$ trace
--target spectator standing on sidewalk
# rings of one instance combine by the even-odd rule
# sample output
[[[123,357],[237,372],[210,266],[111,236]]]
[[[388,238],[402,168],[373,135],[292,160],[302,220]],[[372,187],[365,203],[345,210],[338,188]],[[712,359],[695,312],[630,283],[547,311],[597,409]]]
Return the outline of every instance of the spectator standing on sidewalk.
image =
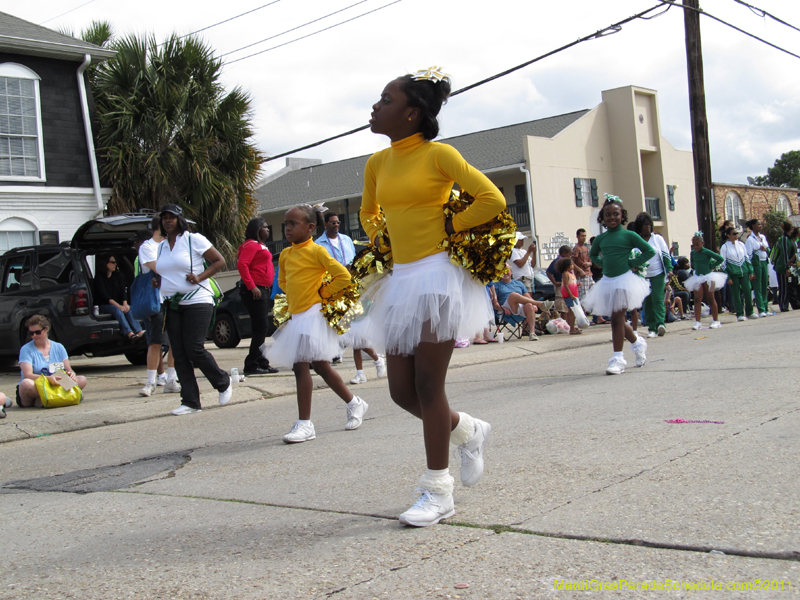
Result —
[[[245,231],[245,242],[238,248],[237,267],[243,285],[240,289],[242,300],[250,316],[252,329],[250,348],[244,363],[243,374],[252,376],[270,374],[278,372],[262,354],[261,347],[265,342],[269,324],[269,312],[272,307],[271,290],[274,278],[273,256],[265,244],[269,236],[269,229],[265,220],[261,218],[250,219]]]
[[[516,235],[517,242],[511,253],[510,266],[513,279],[522,282],[528,293],[532,294],[534,291],[533,272],[533,268],[536,264],[536,242],[532,241],[527,250],[523,249],[525,235],[517,230]]]
[[[546,274],[554,286],[555,300],[555,310],[560,314],[561,318],[567,319],[569,310],[561,294],[562,274],[556,269],[556,265],[560,259],[571,257],[572,249],[570,246],[564,245],[559,248],[559,256],[550,263],[546,270]],[[585,274],[579,267],[573,265],[574,272],[577,278],[583,278]]]
[[[585,229],[581,228],[576,231],[577,243],[572,249],[571,255],[573,267],[576,267],[583,272],[583,276],[577,279],[578,287],[578,299],[582,302],[588,292],[594,284],[594,279],[591,271],[592,263],[590,257],[589,248],[586,244],[587,234]]]
[[[164,393],[180,393],[180,387],[174,365],[174,359],[171,346],[168,353],[167,373],[164,372],[162,346],[169,346],[169,337],[164,329],[163,310],[155,314],[142,320],[145,332],[148,349],[146,361],[147,369],[147,381],[145,385],[139,392],[139,396],[150,397],[155,391],[157,386],[164,386]],[[137,262],[137,267],[140,273],[147,273],[153,270],[156,262],[158,245],[163,239],[160,233],[160,216],[155,216],[151,223],[152,231],[144,228],[138,232],[135,244],[138,253]]]

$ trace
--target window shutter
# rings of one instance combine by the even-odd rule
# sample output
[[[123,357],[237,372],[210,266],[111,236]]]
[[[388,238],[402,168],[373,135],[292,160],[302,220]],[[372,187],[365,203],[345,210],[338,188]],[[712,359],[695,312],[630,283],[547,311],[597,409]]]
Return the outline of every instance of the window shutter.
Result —
[[[583,196],[581,188],[581,178],[574,178],[574,183],[576,203],[576,207],[583,207]]]
[[[599,207],[597,188],[597,184],[596,179],[590,179],[591,185],[591,207]]]
[[[675,209],[674,190],[674,186],[670,185],[667,185],[668,207],[670,211],[674,211]]]

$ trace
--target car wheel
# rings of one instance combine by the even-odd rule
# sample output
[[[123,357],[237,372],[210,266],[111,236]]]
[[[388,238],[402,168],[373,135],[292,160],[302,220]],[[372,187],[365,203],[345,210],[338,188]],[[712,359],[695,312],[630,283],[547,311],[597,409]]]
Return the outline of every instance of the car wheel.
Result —
[[[232,317],[228,314],[218,314],[212,332],[212,339],[216,346],[220,348],[233,348],[237,346],[241,339]]]
[[[125,357],[131,364],[139,366],[143,366],[147,364],[147,349],[146,347],[143,349],[132,350],[124,353]]]

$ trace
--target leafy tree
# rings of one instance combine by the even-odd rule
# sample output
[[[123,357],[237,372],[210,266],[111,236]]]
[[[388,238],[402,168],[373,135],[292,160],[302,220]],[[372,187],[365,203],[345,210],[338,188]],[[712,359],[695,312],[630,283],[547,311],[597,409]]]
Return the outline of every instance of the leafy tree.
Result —
[[[771,208],[771,209],[763,214],[762,223],[762,232],[767,238],[771,247],[774,247],[774,245],[783,233],[782,228],[782,224],[787,218],[784,213]]]
[[[256,201],[251,194],[264,158],[251,142],[250,103],[248,95],[239,88],[226,93],[220,82],[222,63],[205,43],[194,37],[179,38],[175,35],[159,45],[152,36],[132,36],[110,43],[117,55],[98,66],[91,81],[99,125],[98,152],[104,160],[103,173],[113,192],[108,207],[109,213],[115,214],[149,208],[155,210],[170,202],[181,204],[187,218],[196,222],[197,227],[230,261],[243,237],[246,224],[256,211]],[[92,30],[100,37],[111,31],[94,25]]]
[[[756,185],[762,186],[785,187],[800,188],[800,151],[794,150],[782,154],[780,158],[776,160],[773,167],[767,169],[768,173],[766,176],[758,176],[754,178]]]

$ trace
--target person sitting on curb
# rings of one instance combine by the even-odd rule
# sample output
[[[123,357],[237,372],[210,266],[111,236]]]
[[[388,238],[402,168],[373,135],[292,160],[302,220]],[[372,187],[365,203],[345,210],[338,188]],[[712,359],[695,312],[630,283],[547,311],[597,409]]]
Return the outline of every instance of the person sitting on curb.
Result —
[[[535,325],[537,308],[549,312],[554,305],[553,301],[538,301],[531,298],[521,281],[512,279],[511,271],[507,269],[500,281],[493,284],[496,292],[496,298],[493,302],[493,307],[497,312],[501,311],[505,314],[525,317],[527,322],[530,341],[538,341],[538,337],[535,332]]]

